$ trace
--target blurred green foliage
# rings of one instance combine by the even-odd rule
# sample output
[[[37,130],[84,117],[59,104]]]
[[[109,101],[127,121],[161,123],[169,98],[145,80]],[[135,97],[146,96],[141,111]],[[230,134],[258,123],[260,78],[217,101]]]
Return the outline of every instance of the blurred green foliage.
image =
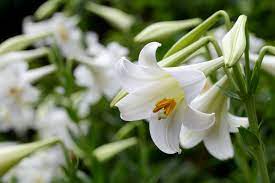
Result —
[[[139,140],[139,145],[120,154],[115,158],[103,164],[100,164],[90,156],[86,157],[92,162],[84,164],[84,161],[72,161],[68,160],[68,164],[64,169],[67,174],[66,178],[59,179],[55,182],[86,182],[76,176],[77,169],[85,172],[95,182],[163,182],[167,183],[174,182],[191,182],[214,183],[218,182],[231,183],[229,182],[241,183],[251,181],[256,182],[255,166],[251,161],[250,156],[240,142],[240,137],[237,135],[233,137],[236,154],[235,158],[227,161],[221,161],[217,160],[207,153],[202,144],[190,150],[184,150],[182,154],[177,155],[167,155],[159,151],[154,145],[150,137],[147,123],[141,123],[129,133],[127,137],[137,136]],[[83,30],[92,30],[98,33],[103,42],[117,41],[130,49],[130,56],[133,60],[137,58],[138,53],[142,46],[134,43],[133,39],[135,35],[148,25],[156,21],[175,20],[179,20],[197,17],[205,19],[218,10],[223,9],[227,11],[233,20],[242,13],[248,16],[249,29],[258,36],[269,41],[275,40],[275,1],[271,0],[244,0],[240,1],[236,0],[181,0],[138,0],[134,1],[126,0],[96,0],[98,3],[118,8],[135,16],[137,20],[130,32],[119,32],[112,28],[99,17],[84,12],[81,6],[81,2],[77,5],[70,5],[78,7],[74,11],[81,14],[83,18],[81,25]],[[125,124],[119,117],[118,109],[109,109],[109,103],[103,98],[99,103],[91,107],[90,115],[86,118],[91,122],[90,134],[75,139],[78,143],[79,147],[85,154],[90,155],[92,150],[96,147],[115,140],[117,131]],[[257,109],[259,118],[263,121],[262,129],[268,161],[269,170],[272,181],[275,181],[275,148],[274,144],[275,134],[275,84],[274,86],[275,78],[263,72],[258,90],[257,101]],[[42,88],[45,94],[54,92],[53,87],[66,85],[62,82],[60,73],[51,77],[43,79],[38,86]],[[164,45],[157,54],[161,55],[184,33],[180,33],[167,40],[163,40]],[[244,107],[237,101],[232,101],[232,111],[236,114],[241,115],[245,115]],[[7,139],[12,140],[19,140],[13,132],[0,135],[1,140]],[[31,131],[25,138],[20,137],[20,141],[27,141],[33,139]],[[249,166],[240,168],[237,166],[242,161],[247,161]],[[70,92],[67,96],[57,96],[57,98],[66,97],[70,98]],[[68,108],[68,113],[74,113],[73,109]],[[70,90],[74,90],[76,86],[71,86]],[[244,159],[240,158],[242,154],[246,155]],[[67,75],[69,79],[74,76]],[[62,72],[66,72],[65,68]]]

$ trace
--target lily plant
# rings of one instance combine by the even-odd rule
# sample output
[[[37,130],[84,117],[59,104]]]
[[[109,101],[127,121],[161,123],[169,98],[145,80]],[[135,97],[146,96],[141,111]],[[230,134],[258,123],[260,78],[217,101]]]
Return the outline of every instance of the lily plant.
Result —
[[[246,23],[248,18],[242,14],[232,26],[230,18],[225,11],[218,11],[186,34],[171,47],[159,62],[156,58],[156,51],[161,43],[153,42],[146,44],[139,54],[138,62],[134,63],[123,57],[116,65],[116,71],[123,90],[119,92],[110,105],[119,108],[121,118],[126,121],[135,121],[144,119],[149,122],[149,128],[152,140],[159,149],[168,154],[179,153],[184,149],[192,148],[202,141],[209,153],[219,160],[224,160],[234,157],[234,150],[229,133],[240,133],[243,140],[243,146],[247,147],[255,161],[258,169],[259,175],[263,182],[269,182],[269,178],[264,149],[264,144],[262,140],[255,105],[255,93],[259,80],[261,67],[273,74],[274,63],[269,61],[272,56],[264,58],[267,53],[275,54],[275,48],[271,46],[263,46],[258,54],[252,53],[250,61],[250,38]],[[162,39],[167,35],[171,35],[179,30],[178,26],[174,26],[174,22],[166,22],[151,25],[135,37],[137,42],[154,41]],[[224,18],[227,31],[219,40],[212,36],[207,35],[208,31],[217,23],[220,18]],[[247,117],[237,116],[229,112],[231,99],[238,100],[244,104]],[[205,57],[195,64],[188,64],[189,60],[202,53],[202,48],[207,48],[203,52]],[[149,31],[161,26],[163,31]],[[216,52],[217,58],[212,58],[212,51]],[[214,84],[206,84],[207,77]],[[249,167],[247,162],[242,162],[245,166]],[[213,45],[213,49],[209,47],[209,43]]]

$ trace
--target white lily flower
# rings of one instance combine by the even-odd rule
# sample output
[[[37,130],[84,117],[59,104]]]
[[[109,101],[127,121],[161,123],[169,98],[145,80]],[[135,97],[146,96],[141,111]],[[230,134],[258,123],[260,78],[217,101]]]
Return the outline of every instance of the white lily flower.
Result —
[[[148,44],[141,50],[137,65],[125,59],[121,59],[119,63],[115,66],[123,89],[129,93],[116,104],[120,111],[122,120],[131,121],[146,119],[149,121],[150,133],[154,142],[161,151],[170,154],[180,152],[179,141],[180,128],[185,117],[193,118],[192,123],[184,124],[194,130],[201,130],[209,128],[214,123],[214,114],[208,114],[202,113],[189,107],[189,105],[194,98],[199,95],[205,84],[206,80],[205,74],[197,69],[193,69],[183,66],[176,68],[161,68],[157,63],[155,55],[156,50],[161,44],[154,42]],[[184,113],[187,109],[190,113],[184,117]]]
[[[225,87],[227,83],[227,79],[226,76],[221,79],[207,91],[193,100],[190,105],[191,107],[200,111],[204,113],[215,113],[215,121],[214,125],[207,128],[199,131],[195,131],[185,126],[181,126],[180,141],[182,148],[191,148],[195,146],[202,141],[207,149],[209,153],[218,159],[223,160],[233,157],[234,153],[233,146],[230,137],[231,132],[235,133],[238,132],[238,127],[242,126],[244,127],[248,127],[248,119],[245,117],[240,117],[233,115],[228,112],[229,108],[229,100],[223,93],[220,89]],[[196,123],[195,118],[185,119],[185,120],[191,123]]]
[[[38,152],[27,158],[26,158],[20,162],[17,166],[10,170],[3,178],[4,182],[9,182],[14,178],[16,178],[18,183],[43,183],[51,183],[54,177],[61,175],[61,166],[65,164],[64,154],[63,153],[61,148],[57,147],[44,151]]]
[[[81,44],[81,32],[79,28],[77,26],[78,21],[77,17],[67,17],[61,13],[57,13],[53,15],[53,17],[47,20],[39,22],[32,22],[31,18],[27,16],[24,20],[23,25],[23,30],[25,34],[39,34],[42,32],[51,32],[56,40],[59,47],[64,55],[64,56],[71,57],[74,55],[83,53],[83,48]],[[52,37],[49,37],[46,42],[47,44],[51,44],[53,41]]]
[[[93,56],[100,55],[103,51],[104,53],[105,49],[104,45],[102,45],[99,41],[99,40],[98,36],[96,32],[87,32],[86,35],[85,39],[86,41],[87,47],[86,51],[88,55]]]
[[[37,130],[38,130],[39,137],[42,139],[46,139],[50,137],[58,137],[66,146],[67,147],[73,150],[75,146],[73,140],[72,140],[70,135],[69,130],[76,134],[80,133],[78,130],[78,128],[74,122],[70,120],[65,110],[51,105],[48,105],[44,108],[42,107],[38,110],[37,121],[35,125]]]
[[[24,62],[15,62],[8,65],[4,68],[0,70],[1,77],[0,80],[0,102],[1,100],[0,109],[0,119],[1,117],[0,130],[5,131],[10,129],[14,129],[17,131],[23,131],[30,127],[32,127],[34,118],[34,113],[33,109],[31,105],[34,102],[38,99],[38,93],[39,93],[37,89],[33,87],[29,81],[25,79],[27,72],[27,64]]]
[[[87,114],[90,105],[94,104],[100,100],[103,95],[108,99],[112,99],[119,90],[121,88],[113,66],[122,56],[126,56],[128,54],[128,50],[117,43],[114,42],[109,44],[101,50],[100,54],[93,56],[95,57],[90,57],[82,55],[75,59],[85,64],[86,65],[80,65],[75,69],[74,74],[75,75],[77,84],[81,86],[88,88],[83,94],[82,100],[81,100],[79,105],[80,113],[83,115]]]
[[[225,35],[222,41],[222,47],[225,63],[226,65],[230,67],[234,65],[241,57],[245,50],[246,44],[245,27],[247,18],[245,15],[241,15],[236,22],[229,32]]]

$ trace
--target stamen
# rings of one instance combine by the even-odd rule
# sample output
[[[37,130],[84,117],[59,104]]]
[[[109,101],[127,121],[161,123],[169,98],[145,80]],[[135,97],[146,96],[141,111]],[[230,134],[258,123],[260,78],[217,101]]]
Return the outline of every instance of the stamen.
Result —
[[[155,108],[153,110],[154,113],[160,112],[159,120],[162,119],[166,119],[164,118],[170,115],[168,114],[171,114],[175,108],[176,107],[176,103],[175,99],[171,99],[165,98],[156,103]]]
[[[66,28],[63,24],[60,24],[58,27],[58,31],[61,38],[64,42],[68,41],[69,40],[69,36],[68,32]]]

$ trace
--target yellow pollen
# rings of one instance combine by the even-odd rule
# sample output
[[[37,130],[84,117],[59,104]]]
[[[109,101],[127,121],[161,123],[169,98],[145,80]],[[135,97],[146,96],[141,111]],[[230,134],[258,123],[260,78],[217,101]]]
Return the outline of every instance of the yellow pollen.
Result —
[[[69,40],[69,35],[64,25],[62,24],[61,23],[58,27],[58,31],[60,36],[62,40],[66,42],[67,41]]]
[[[11,96],[19,96],[21,94],[22,90],[21,88],[12,87],[11,89],[10,87],[9,94]]]
[[[154,113],[158,112],[163,109],[164,110],[164,114],[167,116],[174,110],[176,106],[176,102],[175,99],[171,99],[165,98],[156,103],[155,108],[153,110]]]

